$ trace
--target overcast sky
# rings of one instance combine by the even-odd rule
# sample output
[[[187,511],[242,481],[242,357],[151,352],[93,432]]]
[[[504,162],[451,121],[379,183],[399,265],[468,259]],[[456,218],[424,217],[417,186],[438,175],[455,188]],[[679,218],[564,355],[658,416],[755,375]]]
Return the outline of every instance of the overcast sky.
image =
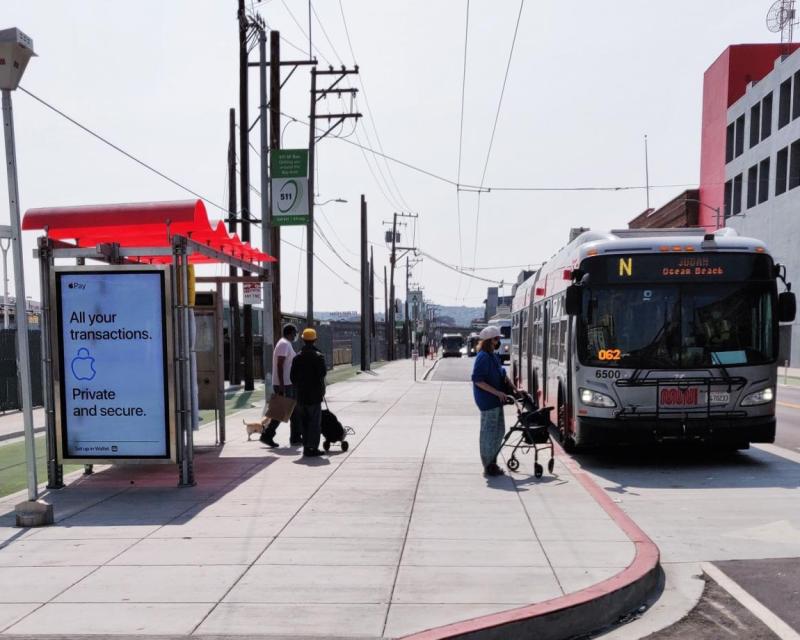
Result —
[[[643,135],[649,135],[651,185],[696,185],[699,175],[699,142],[703,72],[728,44],[778,41],[763,22],[770,2],[762,0],[614,0],[610,2],[531,0],[525,1],[491,154],[487,154],[519,8],[518,0],[470,0],[460,183],[478,185],[496,187],[644,186]],[[238,66],[236,0],[3,0],[3,27],[17,26],[33,38],[36,52],[21,85],[215,203],[227,205],[226,157],[229,107],[238,107]],[[394,163],[385,161],[333,137],[318,145],[318,201],[343,197],[349,204],[328,204],[317,218],[343,260],[358,267],[358,199],[363,192],[369,202],[369,231],[380,275],[387,261],[382,222],[401,209],[419,213],[417,228],[402,229],[404,239],[444,262],[478,268],[480,276],[513,283],[521,265],[540,263],[565,243],[570,227],[620,228],[645,208],[645,191],[593,192],[486,192],[479,196]],[[361,66],[359,109],[365,116],[348,139],[378,149],[378,138],[386,154],[451,180],[457,180],[467,2],[452,0],[341,0],[315,0],[311,32],[319,61]],[[18,91],[14,96],[22,209],[49,206],[182,199],[192,196],[120,155]],[[359,309],[357,286],[357,275],[317,239],[316,251],[338,276],[316,263],[315,307],[320,310]],[[412,273],[434,303],[479,305],[489,284],[464,277],[426,259]],[[304,0],[269,0],[252,6],[282,37],[283,58],[299,58],[308,47],[308,3]],[[305,259],[296,249],[282,246],[283,310],[305,310]],[[303,67],[288,81],[281,99],[284,112],[307,119],[309,74]],[[38,299],[38,274],[30,253],[36,234],[25,232],[27,293]],[[307,146],[308,130],[300,123],[289,123],[282,144],[286,148]],[[683,190],[678,186],[652,189],[651,201],[656,207]],[[257,112],[257,71],[251,71],[251,119]],[[299,246],[305,230],[288,228],[283,237]],[[6,183],[3,173],[0,218],[8,222]],[[252,185],[259,188],[258,157],[251,151]],[[344,106],[334,99],[321,103],[320,112],[341,110]],[[208,202],[210,216],[220,218],[224,213]],[[349,49],[341,8],[344,12],[354,54]],[[260,211],[259,197],[252,194],[251,209]]]

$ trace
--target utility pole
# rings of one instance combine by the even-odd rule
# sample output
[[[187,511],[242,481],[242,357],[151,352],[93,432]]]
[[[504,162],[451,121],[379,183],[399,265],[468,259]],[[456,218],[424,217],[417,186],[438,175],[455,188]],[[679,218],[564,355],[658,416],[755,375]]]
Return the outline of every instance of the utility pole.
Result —
[[[272,30],[270,34],[270,121],[269,125],[270,137],[270,150],[280,150],[281,119],[280,108],[281,89],[280,66],[280,32]],[[272,226],[272,200],[270,187],[268,201],[268,219],[270,230],[269,237],[273,256],[277,261],[272,263],[271,274],[271,314],[273,341],[270,345],[270,352],[274,344],[274,340],[282,335],[281,298],[280,251],[280,226]],[[264,305],[268,305],[265,298]]]
[[[397,234],[398,218],[417,218],[416,214],[393,213],[392,228],[390,264],[391,273],[390,274],[390,284],[389,288],[390,302],[389,310],[391,335],[390,343],[390,360],[396,359],[395,334],[395,292],[394,277],[395,267],[397,260],[397,250],[404,251],[404,254],[415,250],[415,247],[398,247],[396,242],[397,240]],[[383,224],[389,224],[387,221]]]
[[[262,252],[275,256],[275,251],[271,236],[271,200],[269,196],[268,161],[269,156],[267,110],[267,87],[266,72],[267,68],[266,47],[266,30],[259,24],[259,104],[261,173],[260,177],[261,199],[261,216]],[[262,286],[262,360],[263,378],[266,386],[271,373],[272,352],[274,341],[273,307],[272,300],[273,282],[265,281]],[[274,281],[278,270],[275,263],[270,263],[270,280]]]
[[[395,211],[393,215],[391,244],[390,267],[391,274],[390,279],[389,293],[390,297],[389,304],[389,327],[390,331],[389,338],[389,360],[395,360],[395,295],[394,278],[396,258],[397,220],[398,215]]]
[[[369,266],[368,255],[367,222],[367,204],[363,193],[360,198],[361,212],[361,288],[361,320],[360,324],[361,336],[361,370],[366,371],[370,369],[369,339],[369,275],[368,270]]]
[[[374,251],[372,247],[370,249],[369,272],[369,290],[369,307],[370,327],[369,331],[370,335],[369,345],[370,351],[370,360],[372,360],[373,356],[376,332],[375,317],[375,300],[374,283],[375,279],[374,268]]]
[[[315,189],[314,185],[315,173],[315,145],[346,120],[350,118],[361,118],[361,113],[349,113],[317,114],[317,102],[329,94],[335,94],[339,96],[344,93],[354,95],[359,91],[355,88],[342,89],[336,87],[347,75],[358,74],[358,65],[349,70],[343,66],[337,71],[332,66],[327,70],[317,70],[315,66],[311,70],[311,86],[310,97],[308,171],[309,210],[307,234],[307,323],[309,327],[313,326],[314,311],[313,298],[314,274],[313,262],[314,258],[314,205]],[[327,119],[329,127],[323,134],[317,137],[316,132],[316,119]],[[328,86],[320,89],[317,88],[317,76],[331,76],[331,81]]]
[[[391,335],[389,327],[389,310],[387,286],[388,286],[387,270],[384,264],[384,291],[385,311],[384,318],[385,334],[384,338],[386,343],[387,360],[391,360],[390,353]]]
[[[241,240],[246,243],[251,241],[250,227],[250,210],[249,141],[248,76],[248,54],[247,43],[250,24],[245,11],[245,0],[238,0],[239,44],[239,61],[240,73],[239,96],[240,131],[239,147],[240,153],[240,189],[242,229]],[[244,390],[254,390],[253,371],[254,349],[253,341],[252,310],[251,304],[245,304],[243,307],[244,321]],[[246,271],[243,275],[249,275]]]
[[[410,270],[410,260],[408,256],[406,256],[406,275],[405,288],[406,290],[404,310],[404,338],[406,349],[406,354],[408,358],[410,355],[410,334],[409,311],[409,306],[408,302],[409,294]]]
[[[311,67],[311,90],[309,126],[309,148],[308,157],[309,161],[308,174],[308,189],[309,213],[307,227],[306,249],[307,253],[307,318],[306,322],[308,327],[313,327],[314,310],[313,305],[313,290],[314,284],[313,280],[314,242],[314,211],[315,189],[314,173],[315,161],[315,145],[316,133],[315,129],[316,117],[316,85],[317,71],[316,67]]]
[[[229,380],[231,385],[239,385],[241,381],[240,333],[238,288],[238,284],[235,280],[238,275],[238,269],[232,265],[229,269],[229,274],[233,279],[229,285],[229,298],[230,320],[229,328],[230,356],[230,363]],[[229,198],[228,207],[229,211],[228,224],[229,233],[237,233],[237,207],[236,174],[235,111],[232,107],[229,111],[228,185]]]

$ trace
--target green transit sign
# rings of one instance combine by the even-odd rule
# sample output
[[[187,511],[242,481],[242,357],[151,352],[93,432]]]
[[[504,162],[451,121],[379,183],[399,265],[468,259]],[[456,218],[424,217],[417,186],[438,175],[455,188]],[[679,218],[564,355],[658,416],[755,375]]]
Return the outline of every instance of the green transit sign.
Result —
[[[301,225],[309,224],[308,166],[308,149],[281,149],[271,151],[272,224],[276,226]]]

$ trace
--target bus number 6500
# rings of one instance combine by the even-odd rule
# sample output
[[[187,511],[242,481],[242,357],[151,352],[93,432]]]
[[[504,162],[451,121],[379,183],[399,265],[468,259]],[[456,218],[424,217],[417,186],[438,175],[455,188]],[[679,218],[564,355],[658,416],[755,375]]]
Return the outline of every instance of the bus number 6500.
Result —
[[[611,370],[605,369],[599,369],[595,371],[595,376],[598,378],[614,378],[614,379],[623,377],[621,371],[612,369]]]

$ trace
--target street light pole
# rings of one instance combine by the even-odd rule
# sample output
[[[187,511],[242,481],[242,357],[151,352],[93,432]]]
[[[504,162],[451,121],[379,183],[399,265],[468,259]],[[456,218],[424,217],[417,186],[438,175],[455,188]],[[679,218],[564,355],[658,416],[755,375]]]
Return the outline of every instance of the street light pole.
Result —
[[[5,238],[0,239],[0,250],[2,250],[3,258],[3,286],[4,296],[3,300],[4,304],[3,309],[3,325],[4,329],[9,329],[8,297],[8,281],[9,283],[7,272],[7,256],[11,243],[10,235],[9,238]]]
[[[28,501],[36,501],[38,497],[38,489],[32,411],[32,393],[30,371],[30,355],[28,337],[28,323],[22,254],[18,183],[11,93],[9,89],[2,89],[2,104],[8,185],[9,206],[12,232],[11,244],[15,283],[17,355],[23,414],[27,471]]]

